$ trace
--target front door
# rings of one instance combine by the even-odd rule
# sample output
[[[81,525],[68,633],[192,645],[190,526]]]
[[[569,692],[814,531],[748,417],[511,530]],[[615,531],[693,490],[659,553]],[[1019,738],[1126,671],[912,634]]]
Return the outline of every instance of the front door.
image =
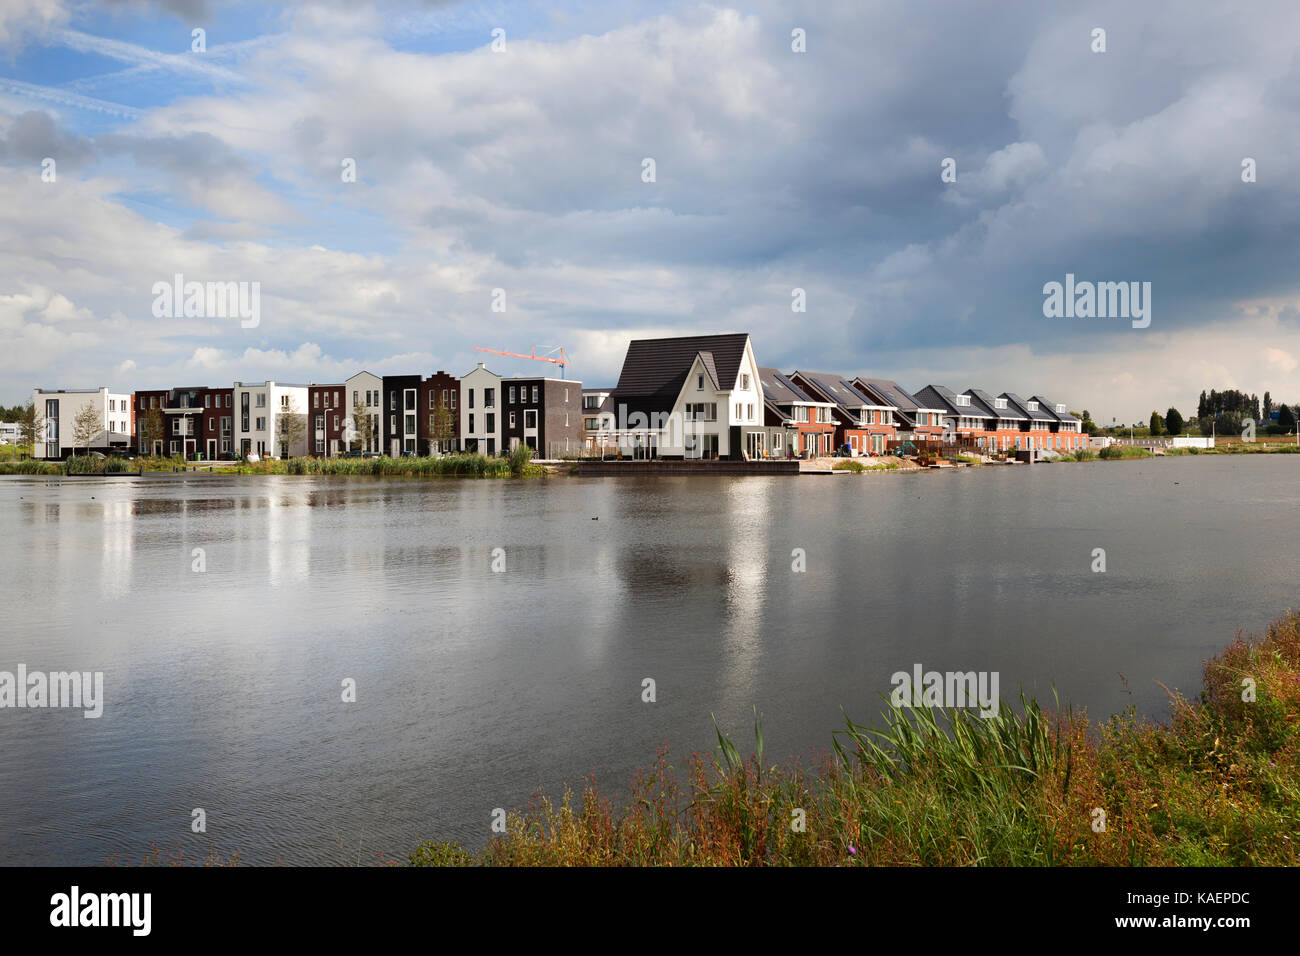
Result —
[[[186,439],[184,444],[185,450],[185,460],[193,460],[196,449],[196,442],[192,439]]]
[[[216,456],[216,439],[207,439],[207,456],[208,460],[215,460]]]

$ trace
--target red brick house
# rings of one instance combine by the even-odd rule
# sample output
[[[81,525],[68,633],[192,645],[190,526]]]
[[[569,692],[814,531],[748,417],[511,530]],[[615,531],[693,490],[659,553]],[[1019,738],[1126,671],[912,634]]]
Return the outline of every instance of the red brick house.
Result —
[[[759,458],[813,457],[832,454],[835,440],[834,403],[814,399],[796,385],[786,376],[774,368],[759,366],[758,371],[764,402],[763,447],[759,450]]]
[[[875,394],[868,394],[857,388],[848,380],[836,374],[795,370],[789,378],[803,391],[820,401],[833,402],[836,427],[834,443],[836,449],[848,445],[853,455],[883,454],[889,441],[894,439],[896,431],[894,415],[898,408]]]
[[[422,382],[419,391],[419,415],[418,428],[420,455],[449,453],[459,447],[460,427],[459,398],[459,378],[440,370]],[[450,415],[451,438],[436,438],[436,416],[439,407],[445,407]]]
[[[329,384],[309,384],[308,391],[306,417],[308,454],[313,457],[334,457],[346,450],[344,421],[353,413],[346,403],[346,386],[342,383]]]

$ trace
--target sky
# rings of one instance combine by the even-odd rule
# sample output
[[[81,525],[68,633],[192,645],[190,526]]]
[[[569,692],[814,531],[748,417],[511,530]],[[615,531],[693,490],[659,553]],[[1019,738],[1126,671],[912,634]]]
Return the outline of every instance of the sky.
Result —
[[[1201,390],[1234,388],[1300,403],[1300,5],[1290,0],[1081,3],[787,2],[351,2],[320,0],[268,4],[203,0],[0,0],[0,404],[30,401],[32,387],[140,389],[240,381],[338,382],[357,372],[463,374],[481,360],[499,374],[536,374],[545,365],[475,352],[565,349],[570,379],[613,385],[630,338],[749,331],[760,364],[891,378],[914,390],[931,383],[1049,396],[1104,423],[1140,421],[1173,405],[1189,415]],[[1045,315],[1046,284],[1074,281],[1151,283],[1149,326],[1118,317]],[[256,326],[227,315],[158,314],[156,284],[183,281],[257,283],[260,307]]]

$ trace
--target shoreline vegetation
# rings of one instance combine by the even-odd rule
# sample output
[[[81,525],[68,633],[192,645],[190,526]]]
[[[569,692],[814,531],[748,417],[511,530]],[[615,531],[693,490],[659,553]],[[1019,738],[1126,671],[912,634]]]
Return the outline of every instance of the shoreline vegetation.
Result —
[[[83,475],[137,475],[141,472],[150,473],[188,472],[227,475],[312,475],[410,477],[530,478],[543,476],[548,469],[531,461],[532,449],[522,445],[504,458],[474,454],[460,454],[435,457],[373,458],[312,458],[266,459],[255,462],[242,461],[196,462],[179,459],[142,457],[130,460],[116,457],[75,456],[63,461],[24,460],[0,462],[0,475],[19,474],[62,476]]]
[[[1132,708],[1095,724],[1082,711],[1045,709],[1023,698],[1019,714],[1003,702],[1001,715],[986,720],[962,711],[890,706],[879,731],[846,722],[811,769],[794,760],[779,768],[766,763],[760,722],[755,719],[755,750],[747,759],[720,729],[714,755],[691,754],[680,774],[662,746],[651,769],[639,771],[622,795],[610,799],[588,777],[577,800],[567,786],[558,805],[542,795],[505,818],[505,830],[476,855],[451,842],[423,842],[409,856],[409,866],[715,865],[719,866],[872,865],[935,866],[1198,866],[1295,865],[1300,863],[1300,613],[1289,612],[1258,638],[1236,640],[1203,667],[1203,691],[1192,701],[1170,691],[1171,717],[1161,724],[1138,719]]]
[[[180,458],[139,457],[133,459],[77,455],[60,462],[27,458],[0,460],[0,475],[70,476],[75,475],[132,475],[141,473],[197,472],[230,475],[309,475],[326,476],[531,478],[576,472],[576,460],[565,459],[558,467],[532,462],[532,450],[522,445],[505,457],[476,454],[452,454],[435,457],[323,458],[303,457],[257,461],[187,461]],[[1266,441],[1255,442],[1227,441],[1215,448],[1167,448],[1157,455],[1142,446],[1114,445],[1099,450],[1083,449],[1040,459],[1038,465],[1100,460],[1122,460],[1195,455],[1300,454],[1300,445]],[[831,470],[859,474],[918,470],[887,456],[866,461],[859,459],[838,459]],[[971,454],[960,454],[948,461],[975,468],[988,463]]]

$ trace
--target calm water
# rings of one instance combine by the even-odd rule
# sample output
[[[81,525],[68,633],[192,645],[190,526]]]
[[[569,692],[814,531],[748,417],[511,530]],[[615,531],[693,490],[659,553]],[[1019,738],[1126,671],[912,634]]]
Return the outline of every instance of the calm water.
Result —
[[[872,477],[579,479],[427,482],[255,477],[119,479],[0,478],[0,576],[7,599],[0,629],[0,669],[104,671],[107,704],[100,720],[73,710],[0,710],[0,863],[135,863],[153,844],[191,856],[238,851],[247,862],[334,863],[397,857],[433,835],[480,847],[494,806],[514,807],[592,771],[613,792],[666,741],[676,757],[713,746],[712,713],[748,747],[753,706],[761,711],[770,756],[803,755],[828,746],[842,707],[860,721],[877,714],[894,670],[999,670],[1004,699],[1024,689],[1107,713],[1131,704],[1152,717],[1167,713],[1159,682],[1195,693],[1202,663],[1242,628],[1259,629],[1296,600],[1300,456],[1192,458]],[[192,808],[207,811],[208,833],[190,833]],[[791,549],[806,549],[808,572],[791,573]],[[1106,548],[1108,572],[1089,571],[1096,547]],[[343,678],[357,681],[357,703],[341,702]],[[644,677],[657,681],[657,703],[641,702]],[[491,572],[492,548],[505,549],[506,572]],[[207,572],[194,573],[192,548],[205,549]]]

